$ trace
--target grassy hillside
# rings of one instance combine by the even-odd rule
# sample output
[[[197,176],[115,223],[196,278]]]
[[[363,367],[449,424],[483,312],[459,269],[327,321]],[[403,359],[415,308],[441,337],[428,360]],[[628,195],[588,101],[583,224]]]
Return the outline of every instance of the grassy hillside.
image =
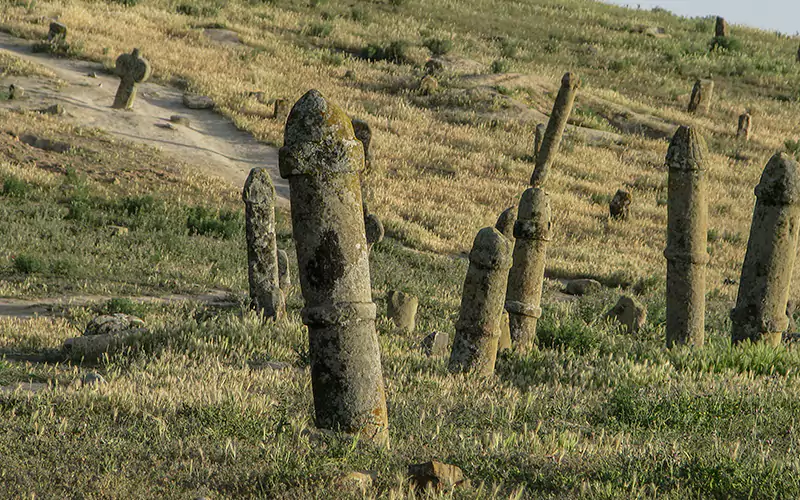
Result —
[[[46,384],[42,392],[0,392],[0,497],[113,497],[414,498],[404,477],[406,465],[435,458],[461,466],[476,487],[453,493],[455,498],[698,498],[791,498],[800,496],[798,409],[800,356],[794,347],[730,346],[728,313],[737,287],[723,285],[724,277],[738,279],[754,200],[752,191],[769,156],[795,134],[800,65],[795,63],[796,40],[734,26],[730,50],[710,52],[712,19],[680,19],[663,12],[631,11],[587,1],[310,1],[10,1],[0,9],[0,27],[28,38],[44,38],[50,17],[68,24],[72,55],[112,64],[117,55],[137,45],[153,65],[156,79],[214,97],[223,113],[267,143],[282,144],[282,122],[268,119],[270,97],[296,99],[312,86],[374,126],[374,210],[385,220],[390,238],[374,247],[371,266],[391,427],[391,450],[314,431],[306,333],[300,321],[301,296],[296,286],[288,296],[289,316],[276,324],[262,324],[246,307],[246,257],[241,204],[237,188],[191,172],[191,165],[95,131],[67,125],[65,118],[8,110],[0,114],[0,296],[24,298],[92,293],[118,299],[88,307],[67,307],[58,318],[0,318],[0,387],[26,381]],[[514,353],[499,359],[496,377],[482,382],[448,374],[444,359],[424,357],[417,343],[430,330],[452,332],[467,263],[457,255],[524,190],[533,166],[529,159],[535,122],[525,108],[548,114],[558,81],[565,70],[577,71],[584,80],[572,122],[604,133],[618,132],[605,116],[641,114],[665,123],[697,125],[710,143],[710,191],[708,346],[697,350],[664,350],[665,141],[626,134],[598,140],[576,132],[567,138],[550,178],[556,229],[547,269],[551,276],[588,275],[637,294],[648,305],[648,326],[636,337],[628,337],[601,319],[620,291],[612,288],[576,301],[563,302],[557,282],[547,281],[537,349],[525,355]],[[37,353],[60,346],[98,312],[121,310],[141,315],[152,329],[135,354],[97,367],[15,362],[1,356]],[[385,293],[398,288],[420,296],[418,333],[400,336],[383,317]],[[120,299],[141,294],[191,293],[213,289],[227,290],[237,307],[219,308],[196,302],[140,305]],[[463,69],[439,75],[440,91],[425,96],[416,88],[432,51],[461,58]],[[693,80],[714,75],[716,100],[708,117],[684,113]],[[620,186],[634,193],[633,221],[608,221],[607,202]],[[66,154],[41,152],[15,140],[27,132],[69,142],[75,147]],[[3,88],[14,74],[49,74],[0,52]],[[735,121],[745,108],[754,114],[754,138],[747,144],[735,142]],[[375,485],[365,490],[339,483],[342,475],[359,469],[377,472]],[[202,35],[206,26],[237,30],[243,45],[221,45]],[[294,256],[288,216],[279,213],[279,246]],[[91,369],[101,372],[109,383],[86,387],[78,382]],[[639,25],[664,28],[669,39],[641,35]],[[265,91],[266,103],[247,96],[250,91]]]

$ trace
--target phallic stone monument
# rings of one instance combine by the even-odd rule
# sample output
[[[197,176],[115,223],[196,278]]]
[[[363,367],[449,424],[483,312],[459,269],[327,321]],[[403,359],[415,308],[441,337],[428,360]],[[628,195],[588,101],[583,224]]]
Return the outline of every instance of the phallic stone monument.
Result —
[[[580,81],[577,75],[573,73],[567,73],[562,77],[561,86],[555,102],[540,149],[536,155],[535,168],[530,181],[531,187],[544,187],[550,167],[556,158],[565,128],[573,107]]]
[[[666,156],[666,165],[668,169],[668,215],[667,244],[664,254],[667,260],[666,305],[666,341],[668,349],[677,344],[690,344],[700,348],[704,342],[706,278],[706,265],[709,259],[707,251],[707,222],[708,218],[707,187],[704,159],[707,154],[705,142],[695,129],[681,126],[674,135]]]
[[[630,216],[630,206],[632,203],[632,195],[627,191],[619,189],[615,194],[609,204],[609,211],[611,218],[619,220],[627,220]]]
[[[446,355],[449,347],[449,335],[445,332],[434,331],[424,337],[420,344],[422,351],[428,356],[442,356]]]
[[[277,254],[277,260],[279,280],[279,285],[285,296],[291,287],[291,278],[288,254],[285,250],[278,249]]]
[[[515,239],[513,253],[513,262],[509,275],[506,295],[505,308],[509,315],[509,322],[511,342],[516,349],[524,352],[530,348],[535,340],[537,323],[542,313],[541,304],[547,245],[552,238],[551,223],[551,212],[548,195],[542,188],[529,188],[521,195],[514,231]]]
[[[744,140],[744,141],[748,141],[750,137],[751,131],[752,118],[750,113],[746,112],[740,115],[738,122],[737,137]]]
[[[463,287],[461,306],[449,362],[450,372],[467,372],[485,376],[493,374],[497,355],[504,296],[508,280],[508,273],[511,263],[512,243],[493,227],[486,227],[479,231],[473,243],[469,258],[470,263]]]
[[[729,30],[727,22],[723,17],[716,17],[715,30],[715,36],[719,38],[725,38],[729,36]]]
[[[688,112],[693,113],[699,113],[704,114],[708,113],[710,106],[710,102],[713,96],[714,82],[708,79],[698,79],[693,88],[688,107]]]
[[[293,107],[286,122],[284,144],[279,153],[279,166],[282,177],[289,180],[292,210],[293,234],[296,244],[300,286],[305,303],[301,316],[309,331],[311,374],[317,427],[353,433],[380,442],[388,442],[388,421],[378,339],[375,327],[376,307],[372,301],[368,252],[364,226],[359,175],[365,166],[363,144],[356,139],[350,119],[341,108],[330,102],[318,90],[310,90]]]
[[[736,305],[731,313],[732,325],[732,340],[734,344],[747,340],[755,342],[762,341],[772,345],[778,345],[789,322],[786,313],[800,227],[800,173],[797,162],[781,152],[771,158],[764,170],[755,192],[757,199],[753,214],[749,239],[742,270]]]
[[[276,319],[283,315],[285,308],[283,294],[280,287],[280,280],[275,219],[275,190],[269,173],[266,168],[258,167],[252,169],[244,185],[242,197],[246,207],[246,231],[248,255],[248,272],[250,296],[253,308],[266,318]]]
[[[416,296],[400,291],[390,291],[387,295],[387,316],[395,325],[399,331],[406,333],[412,333],[415,329],[416,316],[418,308],[419,302]]]
[[[538,123],[535,130],[534,143],[533,157],[535,160],[538,156],[541,149],[544,138],[546,132],[546,128],[545,124]]]
[[[517,218],[517,206],[512,206],[503,211],[496,222],[495,228],[513,244],[515,239],[514,234],[514,228]],[[498,352],[500,352],[511,349],[512,345],[510,333],[510,321],[508,311],[504,308],[501,320],[501,332],[498,347]]]
[[[149,62],[141,56],[138,48],[134,48],[131,54],[122,54],[117,58],[115,72],[121,79],[114,101],[113,108],[120,109],[131,109],[133,105],[137,89],[137,85],[149,79],[151,72],[151,68]]]

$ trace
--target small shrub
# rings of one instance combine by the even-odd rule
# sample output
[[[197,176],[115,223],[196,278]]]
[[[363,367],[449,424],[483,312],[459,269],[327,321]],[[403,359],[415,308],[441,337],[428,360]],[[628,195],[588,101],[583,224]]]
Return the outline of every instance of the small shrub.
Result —
[[[333,25],[329,23],[315,23],[310,25],[309,25],[305,31],[308,36],[323,38],[329,36],[333,29]]]
[[[181,3],[176,8],[177,13],[189,16],[200,16],[201,13],[200,8],[195,5],[188,3]]]
[[[223,239],[229,239],[238,234],[242,226],[241,213],[226,210],[222,211],[217,211],[204,207],[190,207],[187,219],[187,228],[191,235],[203,235],[222,238]]]
[[[140,0],[113,0],[115,4],[116,3],[123,5],[127,7],[131,7],[137,5],[139,1]]]
[[[356,22],[365,23],[369,22],[369,16],[368,11],[363,8],[358,6],[353,6],[350,12],[350,18]]]
[[[437,56],[445,55],[451,51],[453,47],[453,42],[449,39],[442,39],[432,38],[425,41],[424,45],[431,51],[432,55]]]
[[[793,155],[796,159],[800,159],[800,140],[787,139],[784,144],[786,149],[789,154]]]
[[[493,61],[491,65],[491,71],[496,74],[509,72],[510,67],[509,61],[503,59],[499,59]]]
[[[403,64],[406,60],[406,54],[408,47],[408,43],[404,41],[394,41],[385,47],[375,44],[370,44],[361,51],[361,57],[371,61],[380,61],[385,60],[397,64]]]
[[[742,46],[740,41],[738,39],[731,37],[715,37],[712,41],[710,45],[710,51],[723,51],[736,52],[740,50]]]
[[[42,261],[38,258],[30,255],[20,254],[13,258],[13,265],[15,270],[21,273],[28,274],[40,272],[43,270],[44,266]]]
[[[4,179],[3,184],[3,195],[15,198],[22,198],[29,192],[30,186],[24,181],[15,177],[11,176]]]
[[[126,197],[121,200],[120,204],[125,212],[131,216],[136,216],[142,213],[151,211],[155,206],[155,199],[150,195],[143,195],[145,196],[133,197]]]
[[[71,277],[76,275],[79,267],[78,264],[74,258],[67,257],[67,258],[58,259],[52,262],[50,268],[52,273],[57,276],[66,277]]]
[[[128,298],[112,298],[103,305],[99,312],[102,314],[116,314],[118,313],[132,315],[140,315],[142,307]]]
[[[505,59],[512,59],[517,57],[520,45],[519,41],[512,39],[504,38],[499,39],[500,49],[501,56]]]

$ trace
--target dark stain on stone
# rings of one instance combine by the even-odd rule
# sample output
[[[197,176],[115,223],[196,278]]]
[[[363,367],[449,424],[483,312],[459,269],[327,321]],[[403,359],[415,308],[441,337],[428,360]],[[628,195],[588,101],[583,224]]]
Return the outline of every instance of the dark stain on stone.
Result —
[[[337,281],[343,277],[345,272],[345,257],[342,251],[337,232],[328,229],[323,235],[316,249],[313,259],[309,262],[307,267],[310,284],[324,293],[331,293],[336,285]]]

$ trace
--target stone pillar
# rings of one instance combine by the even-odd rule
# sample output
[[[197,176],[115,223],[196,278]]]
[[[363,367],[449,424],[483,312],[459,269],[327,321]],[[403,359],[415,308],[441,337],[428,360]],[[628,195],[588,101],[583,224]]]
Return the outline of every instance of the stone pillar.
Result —
[[[781,152],[771,158],[763,172],[759,185],[754,189],[757,199],[753,214],[747,249],[743,264],[736,306],[731,314],[732,324],[732,342],[736,344],[744,340],[763,341],[773,345],[779,345],[783,332],[789,327],[786,311],[800,228],[800,175],[797,162]]]
[[[278,249],[277,254],[277,260],[279,280],[279,286],[284,295],[288,294],[291,284],[291,278],[288,254],[285,250]]]
[[[691,344],[700,348],[704,342],[705,301],[706,285],[706,265],[709,259],[707,251],[707,184],[704,161],[707,151],[704,139],[692,128],[681,126],[673,137],[666,156],[666,164],[668,168],[668,219],[667,242],[664,254],[667,260],[666,305],[666,341],[668,349],[677,344]]]
[[[729,36],[729,30],[728,25],[724,18],[718,16],[716,17],[715,32],[715,36],[719,38],[724,38]]]
[[[632,195],[627,191],[619,189],[609,203],[609,213],[611,218],[619,220],[627,220],[630,216],[630,207],[632,203]]]
[[[508,273],[511,262],[512,244],[500,232],[490,226],[479,231],[475,239],[469,257],[470,263],[463,287],[461,306],[449,363],[449,371],[454,372],[471,372],[485,377],[493,374],[497,355],[504,296],[508,280]]]
[[[541,149],[544,138],[546,131],[546,126],[541,123],[537,124],[535,132],[533,156],[534,160],[537,158]]]
[[[317,427],[353,433],[381,442],[388,441],[388,421],[378,339],[375,327],[376,307],[372,301],[368,254],[361,202],[359,175],[364,166],[363,146],[355,137],[350,120],[341,108],[328,101],[316,90],[310,90],[293,107],[286,123],[284,145],[279,152],[279,166],[282,177],[290,181],[293,233],[296,244],[300,283],[305,305],[301,315],[309,331],[312,385]]]
[[[400,291],[390,291],[387,296],[387,317],[392,321],[399,331],[406,333],[414,333],[416,316],[419,302],[417,297]]]
[[[697,80],[693,88],[687,112],[694,113],[698,112],[702,114],[708,113],[710,106],[710,102],[713,95],[714,84],[712,80],[702,79]]]
[[[548,195],[542,188],[529,188],[522,195],[519,206],[517,219],[514,230],[515,241],[513,253],[513,262],[509,276],[506,297],[505,308],[509,314],[510,337],[515,348],[521,351],[525,351],[530,348],[536,337],[536,326],[542,312],[540,308],[544,277],[547,243],[552,240],[551,223],[551,212]]]
[[[750,137],[752,119],[749,113],[746,112],[741,115],[740,116],[738,121],[737,138],[744,139],[742,140],[748,141]]]
[[[242,197],[246,207],[246,230],[248,254],[248,272],[250,296],[253,308],[267,318],[276,319],[283,315],[285,309],[283,293],[280,288],[278,253],[276,241],[275,208],[275,190],[267,169],[259,167],[251,170],[243,188]]]
[[[273,119],[285,120],[289,113],[290,109],[288,100],[283,98],[278,98],[274,100]]]
[[[579,79],[575,73],[566,73],[562,79],[561,86],[554,105],[540,149],[537,154],[535,168],[530,181],[532,187],[543,187],[547,177],[549,169],[557,155],[562,137],[568,121],[580,83]]]
[[[495,228],[513,244],[515,240],[514,235],[514,228],[517,218],[517,206],[512,206],[503,211],[496,222]],[[508,312],[504,308],[501,319],[501,331],[498,346],[498,352],[503,352],[512,348],[510,332],[510,321]]]
[[[131,54],[122,54],[117,58],[115,72],[121,79],[115,98],[114,103],[112,107],[118,109],[131,109],[136,95],[137,85],[149,79],[151,72],[151,68],[149,62],[141,56],[138,48],[134,48]]]
[[[48,42],[61,43],[65,42],[67,35],[67,27],[65,24],[58,22],[54,21],[49,24]]]

